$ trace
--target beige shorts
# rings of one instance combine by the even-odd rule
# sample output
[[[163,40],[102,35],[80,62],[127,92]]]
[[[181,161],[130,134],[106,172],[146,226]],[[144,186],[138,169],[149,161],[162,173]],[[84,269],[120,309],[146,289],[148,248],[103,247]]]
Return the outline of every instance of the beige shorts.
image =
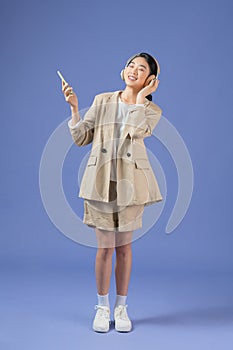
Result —
[[[110,188],[109,190],[110,202],[102,202],[91,200],[84,199],[84,213],[83,222],[91,227],[96,227],[105,230],[119,232],[132,231],[142,227],[142,219],[144,208],[144,204],[140,205],[122,206],[118,206],[116,203],[117,194],[116,189],[116,181],[110,181]]]

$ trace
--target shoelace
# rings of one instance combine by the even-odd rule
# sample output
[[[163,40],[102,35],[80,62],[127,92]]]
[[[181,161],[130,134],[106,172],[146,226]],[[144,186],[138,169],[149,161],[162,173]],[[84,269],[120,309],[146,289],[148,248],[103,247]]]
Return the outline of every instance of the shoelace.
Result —
[[[127,305],[121,305],[117,307],[116,313],[116,317],[118,317],[122,319],[123,320],[128,320],[127,310],[125,309],[129,306]]]
[[[103,318],[109,317],[109,312],[107,308],[103,306],[97,305],[95,305],[95,310],[98,310],[96,309],[100,310],[99,315],[101,317],[105,317]]]

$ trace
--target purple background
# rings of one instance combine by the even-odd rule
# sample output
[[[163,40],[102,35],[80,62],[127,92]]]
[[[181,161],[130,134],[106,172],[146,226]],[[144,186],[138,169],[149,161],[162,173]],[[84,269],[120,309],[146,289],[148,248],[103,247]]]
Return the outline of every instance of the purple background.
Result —
[[[71,349],[95,348],[108,349],[149,347],[160,349],[213,349],[232,349],[233,304],[232,205],[232,118],[233,4],[231,0],[174,1],[170,0],[141,2],[133,1],[16,1],[8,0],[0,3],[1,69],[1,163],[0,310],[0,349]],[[94,267],[96,249],[77,244],[67,238],[56,229],[45,212],[40,196],[39,181],[39,164],[44,147],[53,130],[70,115],[60,90],[60,82],[55,70],[59,68],[78,94],[80,108],[88,107],[97,93],[122,89],[124,85],[120,78],[119,73],[129,56],[140,51],[145,51],[155,55],[161,64],[160,86],[153,99],[163,110],[163,114],[176,128],[183,138],[191,156],[194,170],[194,191],[188,212],[179,226],[169,235],[165,235],[165,228],[175,202],[177,193],[177,172],[173,161],[161,142],[156,143],[156,154],[166,175],[168,190],[165,208],[157,224],[143,237],[133,244],[133,268],[128,298],[129,312],[134,324],[134,331],[128,334],[119,334],[112,330],[106,336],[92,332],[91,326],[96,298]],[[75,196],[77,188],[74,162],[69,161],[64,176],[64,187],[73,207],[83,205]],[[88,150],[73,146],[71,152],[77,159]],[[115,295],[114,276],[112,276],[110,299],[113,306]],[[147,140],[147,146],[153,141]]]

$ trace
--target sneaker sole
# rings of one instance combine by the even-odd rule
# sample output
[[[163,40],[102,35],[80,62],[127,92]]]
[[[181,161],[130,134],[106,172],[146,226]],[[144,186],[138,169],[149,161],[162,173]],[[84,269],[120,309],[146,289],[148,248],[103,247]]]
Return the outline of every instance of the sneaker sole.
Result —
[[[97,328],[93,326],[94,327],[92,327],[95,332],[102,333],[107,333],[109,331],[111,322],[109,322],[109,327],[106,329]]]
[[[132,330],[132,326],[129,328],[125,328],[127,329],[117,327],[115,323],[115,330],[118,332],[127,333],[125,332],[130,332]]]

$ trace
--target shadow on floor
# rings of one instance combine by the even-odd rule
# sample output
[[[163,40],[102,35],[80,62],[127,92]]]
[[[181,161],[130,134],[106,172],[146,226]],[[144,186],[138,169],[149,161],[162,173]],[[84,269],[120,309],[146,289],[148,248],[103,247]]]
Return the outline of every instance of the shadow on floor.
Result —
[[[195,308],[188,310],[178,311],[170,314],[166,314],[148,317],[140,319],[133,319],[134,326],[145,324],[170,325],[195,326],[195,325],[200,326],[220,326],[233,325],[233,307],[218,307],[213,307],[199,308]]]

